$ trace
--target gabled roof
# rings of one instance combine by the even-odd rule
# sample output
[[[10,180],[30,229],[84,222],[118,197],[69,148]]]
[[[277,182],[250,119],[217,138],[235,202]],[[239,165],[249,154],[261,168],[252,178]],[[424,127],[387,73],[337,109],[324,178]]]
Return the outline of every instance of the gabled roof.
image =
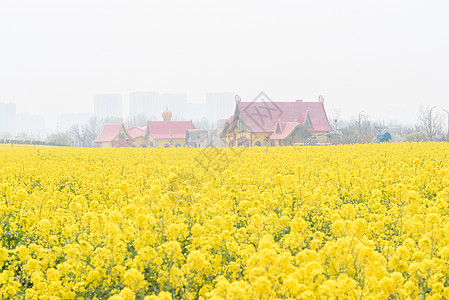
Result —
[[[151,134],[154,139],[171,139],[169,138],[178,139],[185,139],[186,135],[186,130],[195,128],[192,121],[147,121],[147,128],[146,135]]]
[[[225,122],[224,126],[222,130],[219,135],[221,139],[225,137],[227,132],[228,132],[230,126],[232,126],[233,122],[234,116],[230,116]]]
[[[93,141],[96,142],[110,142],[114,140],[119,134],[122,128],[129,141],[130,140],[132,139],[129,135],[125,128],[123,123],[121,124],[106,124],[103,129],[102,133]]]
[[[230,127],[231,130],[237,126],[239,114],[248,132],[274,132],[276,123],[293,122],[298,122],[299,124],[304,126],[308,115],[310,119],[312,127],[307,129],[311,132],[327,132],[332,130],[327,118],[323,103],[321,102],[269,102],[265,103],[261,102],[239,102],[236,107],[232,124]]]
[[[383,131],[379,133],[378,132],[377,139],[391,139],[391,135],[388,131],[384,130],[386,131]]]
[[[275,129],[276,128],[272,134],[270,135],[270,139],[273,140],[282,140],[286,138],[299,126],[301,126],[301,124],[297,122],[281,122],[277,124],[276,125]],[[279,133],[277,129],[281,129]]]
[[[208,140],[209,134],[209,130],[199,129],[187,129],[186,132],[186,142],[192,142],[199,143],[205,141],[207,142]]]
[[[134,139],[138,137],[144,137],[146,133],[146,127],[133,126],[127,130],[129,135],[130,135],[132,139]]]
[[[311,128],[313,127],[310,117],[309,112],[307,111],[304,117],[304,120],[303,125],[307,128]]]

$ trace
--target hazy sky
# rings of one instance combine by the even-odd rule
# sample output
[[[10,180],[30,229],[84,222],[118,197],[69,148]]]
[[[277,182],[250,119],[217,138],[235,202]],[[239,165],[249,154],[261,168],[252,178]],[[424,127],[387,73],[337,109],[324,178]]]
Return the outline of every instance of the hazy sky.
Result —
[[[406,1],[380,0],[372,1],[230,0],[222,1],[204,0],[178,1],[48,0],[5,0],[0,2],[0,102],[16,102],[18,111],[43,114],[48,118],[47,126],[53,127],[57,114],[93,110],[93,94],[102,93],[122,93],[126,102],[132,91],[187,92],[190,102],[204,102],[204,93],[214,91],[230,91],[239,94],[243,100],[252,100],[261,90],[276,100],[295,100],[315,101],[321,93],[330,116],[337,111],[346,119],[355,118],[362,110],[372,118],[413,122],[420,105],[435,105],[449,110],[449,4],[448,0]]]

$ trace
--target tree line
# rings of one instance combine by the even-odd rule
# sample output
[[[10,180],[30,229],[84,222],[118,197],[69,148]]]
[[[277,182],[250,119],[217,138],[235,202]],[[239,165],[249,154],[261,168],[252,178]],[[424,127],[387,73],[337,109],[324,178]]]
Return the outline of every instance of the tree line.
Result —
[[[378,122],[370,120],[368,115],[360,113],[357,120],[346,122],[340,121],[337,113],[330,122],[333,128],[334,132],[338,132],[342,136],[345,143],[366,143],[375,142],[378,134],[384,131],[388,131],[391,133],[393,142],[409,142],[432,141],[449,141],[449,113],[445,110],[438,110],[434,107],[421,107],[416,117],[417,121],[414,125],[407,126],[399,125],[386,125],[382,122]],[[447,113],[447,119],[446,121],[442,111]],[[444,124],[447,120],[447,125]]]
[[[349,143],[367,143],[376,142],[377,134],[383,131],[388,131],[391,133],[393,142],[445,141],[449,141],[449,111],[439,109],[434,106],[432,107],[422,107],[416,117],[416,124],[408,126],[394,125],[386,125],[382,122],[370,120],[369,115],[361,112],[356,120],[348,121],[341,120],[339,113],[333,113],[329,121],[333,129],[330,135],[330,143],[334,144]],[[92,147],[92,143],[101,133],[105,124],[113,124],[122,123],[122,119],[118,118],[108,118],[100,119],[96,117],[91,117],[86,123],[73,125],[67,131],[50,134],[45,141],[36,140],[33,138],[24,138],[20,140],[3,137],[2,142],[8,144],[32,144],[39,145],[41,144],[63,146],[84,147]],[[156,120],[156,117],[148,118],[144,115],[137,115],[128,118],[125,122],[127,128],[134,126],[146,126],[147,120]],[[215,126],[205,118],[194,121],[194,126],[204,129],[213,129]],[[447,117],[442,113],[446,111]]]

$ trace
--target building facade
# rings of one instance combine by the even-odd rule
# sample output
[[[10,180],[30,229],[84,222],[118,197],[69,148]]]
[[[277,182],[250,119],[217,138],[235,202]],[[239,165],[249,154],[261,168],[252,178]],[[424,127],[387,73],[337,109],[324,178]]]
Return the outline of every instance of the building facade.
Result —
[[[14,137],[16,134],[16,105],[13,103],[0,103],[0,135],[3,137],[8,137],[6,138]]]
[[[41,132],[44,132],[45,128],[45,121],[43,115],[31,115],[27,113],[17,113],[16,120],[16,129],[17,135],[31,135],[37,138]]]
[[[63,132],[69,130],[72,126],[77,124],[81,125],[82,124],[87,124],[89,120],[93,115],[90,113],[84,113],[78,112],[80,113],[75,113],[63,114],[59,116],[58,115],[56,127],[58,132]]]
[[[189,147],[196,148],[204,148],[215,147],[218,145],[217,144],[214,138],[216,137],[216,130],[193,129],[188,129],[186,133],[186,138],[185,145]]]
[[[159,98],[159,94],[155,92],[134,92],[130,94],[130,116],[134,117],[143,116],[147,119],[150,119],[157,116],[160,111]]]
[[[173,113],[169,111],[167,106],[165,111],[162,113],[163,121],[147,121],[147,129],[145,137],[146,137],[149,147],[163,147],[167,148],[172,147],[181,147],[185,145],[186,139],[186,134],[188,129],[193,129],[195,128],[192,121],[171,121]]]
[[[196,129],[192,121],[171,121],[172,113],[168,108],[162,113],[163,121],[147,121],[147,126],[144,127],[134,126],[128,129],[125,128],[124,124],[111,124],[105,125],[103,131],[93,142],[93,146],[99,148],[122,147],[181,147],[186,145],[186,136],[187,130]]]
[[[245,102],[237,101],[235,107],[234,115],[227,121],[220,136],[225,139],[226,146],[261,146],[265,145],[274,146],[279,146],[296,145],[302,143],[309,136],[315,134],[330,132],[332,129],[328,121],[323,102],[305,102],[301,101],[289,102],[271,102],[267,103],[253,102]]]
[[[234,93],[226,92],[212,92],[206,94],[206,115],[209,119],[214,121],[227,118],[233,113],[234,101],[235,96]],[[214,123],[214,128],[216,125]]]
[[[122,120],[122,96],[119,94],[98,94],[94,96],[94,114],[97,118],[102,119],[107,119],[111,118],[118,119]]]
[[[121,124],[109,124],[105,125],[101,134],[95,139],[93,143],[93,147],[98,148],[105,148],[128,147],[132,147],[132,138],[128,133],[123,123]]]
[[[148,142],[145,136],[146,134],[146,127],[133,126],[127,130],[132,140],[132,146],[135,147],[141,148],[142,147],[148,147]]]

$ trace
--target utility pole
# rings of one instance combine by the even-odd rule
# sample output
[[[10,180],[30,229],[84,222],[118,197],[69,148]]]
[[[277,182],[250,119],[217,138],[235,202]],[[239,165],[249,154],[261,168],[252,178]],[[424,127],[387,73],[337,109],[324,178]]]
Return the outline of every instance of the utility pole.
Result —
[[[265,137],[266,145],[266,154],[268,154],[268,149],[270,140],[269,136],[267,136]]]
[[[429,135],[431,142],[433,137],[432,126],[432,111],[435,107],[436,109],[436,106],[434,106],[430,109],[429,114]]]
[[[362,114],[364,111],[363,110],[359,113],[358,117],[359,133],[359,143],[361,143],[362,137],[362,129],[361,120],[361,116],[363,116]]]
[[[361,110],[363,111],[359,112],[358,118],[359,124],[359,131],[361,131],[361,119],[362,113],[365,111]]]
[[[447,131],[448,129],[447,137],[448,141],[449,139],[449,111],[448,111],[444,109],[443,110],[445,113],[446,111],[448,122],[448,128]]]

